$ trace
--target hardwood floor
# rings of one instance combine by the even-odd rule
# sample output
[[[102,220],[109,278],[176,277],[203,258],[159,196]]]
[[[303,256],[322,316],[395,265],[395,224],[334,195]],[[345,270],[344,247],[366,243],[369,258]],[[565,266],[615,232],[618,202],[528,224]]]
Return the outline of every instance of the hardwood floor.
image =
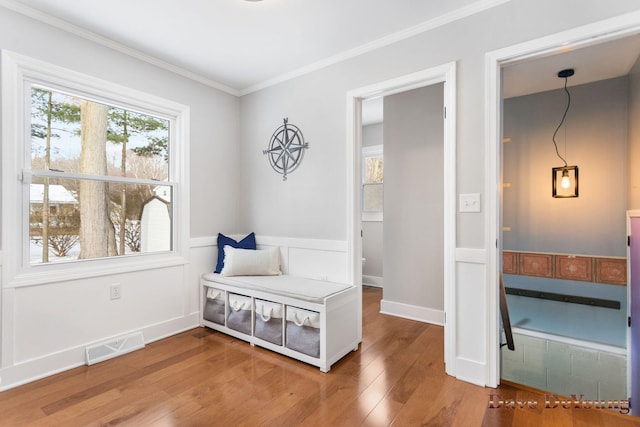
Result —
[[[620,415],[613,410],[561,409],[513,409],[488,407],[490,393],[499,394],[506,399],[545,400],[541,394],[503,385],[498,390],[480,387],[454,379],[444,374],[443,351],[443,331],[441,327],[379,314],[380,289],[365,287],[363,306],[364,324],[363,341],[359,350],[350,354],[334,365],[327,375],[316,368],[207,329],[198,328],[149,345],[144,349],[89,367],[80,367],[51,377],[0,393],[0,426],[333,426],[551,426],[640,426],[640,418]]]

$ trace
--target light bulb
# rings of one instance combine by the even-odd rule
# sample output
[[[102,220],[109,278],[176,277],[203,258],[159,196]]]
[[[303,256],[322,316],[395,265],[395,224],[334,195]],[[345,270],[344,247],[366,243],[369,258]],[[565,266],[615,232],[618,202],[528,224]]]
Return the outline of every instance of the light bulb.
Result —
[[[564,170],[562,174],[561,182],[561,186],[563,189],[567,189],[570,188],[571,182],[571,181],[568,175],[568,171],[566,170]]]

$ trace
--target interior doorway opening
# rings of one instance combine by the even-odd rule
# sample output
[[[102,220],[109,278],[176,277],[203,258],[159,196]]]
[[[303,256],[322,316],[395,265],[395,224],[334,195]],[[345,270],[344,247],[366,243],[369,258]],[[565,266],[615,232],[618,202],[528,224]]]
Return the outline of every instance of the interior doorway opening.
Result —
[[[442,161],[444,170],[443,179],[443,245],[442,249],[443,261],[444,311],[440,311],[442,318],[446,312],[447,322],[444,326],[445,342],[445,360],[447,373],[455,376],[455,279],[455,127],[455,74],[456,70],[455,62],[351,91],[347,95],[347,136],[348,170],[347,177],[350,273],[354,284],[362,286],[362,218],[361,214],[362,184],[362,102],[367,99],[389,96],[442,83],[443,101],[444,139]],[[445,120],[444,111],[445,105],[448,112]],[[361,312],[358,318],[362,319]]]
[[[549,276],[552,287],[563,286],[562,280],[573,279],[578,283],[571,283],[578,292],[564,292],[564,297],[582,296],[573,294],[583,292],[590,286],[594,289],[600,286],[600,290],[613,290],[612,286],[620,286],[616,298],[604,297],[604,301],[617,299],[620,304],[619,312],[622,325],[617,332],[625,339],[627,303],[625,283],[612,284],[612,277],[602,276],[610,258],[618,264],[621,258],[626,262],[624,251],[626,241],[624,221],[625,211],[637,203],[632,188],[625,192],[625,184],[619,189],[623,196],[622,206],[617,202],[615,220],[618,224],[615,234],[621,234],[622,242],[613,249],[605,244],[589,249],[588,232],[581,236],[574,233],[572,238],[557,239],[562,244],[574,244],[579,250],[545,250],[517,247],[512,249],[513,241],[507,233],[513,233],[515,228],[520,229],[524,226],[507,211],[514,206],[508,206],[516,196],[506,194],[516,189],[522,193],[533,190],[526,190],[513,183],[508,169],[512,166],[507,145],[515,142],[508,124],[511,108],[518,109],[506,94],[517,79],[508,73],[516,71],[521,72],[522,76],[527,76],[526,69],[534,70],[533,75],[544,75],[543,67],[552,68],[546,71],[546,80],[557,80],[557,72],[569,66],[576,67],[576,75],[586,75],[585,69],[590,65],[585,63],[579,67],[574,65],[582,54],[596,61],[603,62],[598,52],[611,52],[621,46],[633,46],[634,57],[625,72],[617,75],[575,82],[579,91],[592,91],[588,97],[597,99],[590,107],[597,108],[594,104],[605,101],[597,96],[598,86],[607,85],[618,85],[618,92],[627,84],[632,85],[622,96],[631,100],[628,112],[620,113],[625,119],[639,113],[632,105],[638,95],[629,93],[637,90],[638,83],[619,81],[627,79],[627,75],[640,69],[638,58],[640,51],[637,46],[640,29],[640,18],[636,15],[622,17],[531,42],[490,53],[487,57],[488,116],[487,139],[488,167],[487,174],[487,224],[488,234],[487,247],[491,247],[489,242],[498,242],[495,252],[489,251],[487,277],[491,293],[489,308],[489,331],[494,327],[498,330],[497,289],[499,273],[508,271],[518,277],[516,281],[525,282],[533,280],[525,276]],[[585,350],[583,341],[560,333],[560,339],[550,343],[549,337],[535,331],[526,334],[526,340],[545,340],[544,344],[536,347],[541,351],[553,348],[562,348],[569,364],[576,358],[571,356],[571,346],[579,347],[580,356],[595,354],[594,360],[604,360],[616,366],[588,368],[596,376],[601,370],[604,374],[592,381],[571,382],[571,378],[556,378],[573,387],[571,391],[551,389],[559,384],[549,384],[548,379],[554,377],[554,371],[540,362],[533,382],[546,378],[547,383],[527,384],[532,387],[567,395],[573,392],[582,393],[592,399],[624,399],[631,395],[631,381],[621,385],[611,386],[601,379],[610,376],[611,369],[615,370],[617,375],[631,380],[626,360],[630,354],[629,345],[625,342],[613,354],[603,354],[617,346],[599,342],[591,343]],[[632,163],[636,159],[634,147],[638,140],[632,135],[636,133],[628,119],[629,140],[621,142],[624,147],[619,162],[614,168],[625,176],[624,182],[632,182]],[[587,207],[574,205],[586,203],[592,194],[584,194],[583,171],[581,166],[580,197],[572,200],[574,207],[570,212],[583,216],[594,215],[593,210]],[[495,343],[495,373],[499,374],[511,356],[504,348],[500,354],[500,336],[498,332]],[[551,87],[521,95],[529,98],[533,102],[554,95]],[[551,179],[546,172],[537,187],[544,186],[544,194],[551,200]],[[574,277],[565,277],[578,269],[577,263],[584,263],[585,277],[578,280]],[[513,315],[511,320],[515,327],[533,325],[533,318],[516,319]],[[588,130],[595,120],[593,115],[591,120],[580,125],[574,124],[572,130]],[[580,147],[581,162],[588,166],[591,161],[587,156],[589,149]],[[540,243],[544,238],[540,235],[528,238],[517,238],[519,242],[530,241]],[[534,353],[537,342],[521,343],[520,347],[529,345],[529,359]],[[550,318],[562,310],[551,310],[547,309],[542,310]],[[589,166],[590,174],[597,176],[596,166]],[[596,184],[594,180],[589,186],[589,192],[595,192]],[[600,227],[586,227],[593,235]],[[529,154],[539,160],[540,154],[537,150]],[[541,355],[541,359],[552,360],[554,355]],[[547,208],[546,215],[550,222],[554,217]],[[530,171],[523,171],[528,180],[532,180]],[[612,96],[612,89],[604,89],[607,96]],[[596,202],[609,204],[599,196]],[[541,271],[532,271],[532,267],[541,268]],[[575,310],[564,309],[565,314]],[[545,142],[551,144],[549,135]],[[551,126],[551,134],[557,122]],[[609,143],[610,138],[603,138]],[[628,143],[630,151],[626,152]],[[527,220],[528,225],[533,221]],[[584,136],[580,139],[589,139]],[[489,359],[493,357],[490,352]]]

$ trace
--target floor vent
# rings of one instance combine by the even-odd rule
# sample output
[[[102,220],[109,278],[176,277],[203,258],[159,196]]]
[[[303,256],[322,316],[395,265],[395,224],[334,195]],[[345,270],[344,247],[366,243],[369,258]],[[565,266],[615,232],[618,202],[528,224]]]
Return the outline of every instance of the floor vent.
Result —
[[[90,365],[128,353],[139,349],[145,346],[142,332],[136,332],[125,336],[105,341],[86,347],[86,364]]]

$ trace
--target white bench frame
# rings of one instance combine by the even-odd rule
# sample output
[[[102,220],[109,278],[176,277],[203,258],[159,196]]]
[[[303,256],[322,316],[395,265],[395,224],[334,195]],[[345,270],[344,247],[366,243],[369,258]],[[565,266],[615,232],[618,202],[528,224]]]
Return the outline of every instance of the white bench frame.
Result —
[[[318,367],[323,372],[328,372],[333,364],[352,351],[357,351],[359,342],[357,330],[358,324],[358,297],[357,288],[353,286],[325,298],[323,303],[311,302],[286,296],[279,295],[265,291],[230,285],[212,280],[208,280],[200,277],[201,302],[200,321],[201,325],[224,333],[245,341]],[[286,347],[286,315],[283,319],[283,345],[277,345],[254,336],[255,322],[255,298],[283,304],[286,312],[286,305],[313,311],[320,313],[320,358],[315,358]],[[226,323],[229,312],[229,293],[252,297],[251,336],[227,327]],[[210,322],[203,318],[204,308],[207,298],[207,288],[214,288],[224,291],[225,311],[225,325]],[[304,281],[308,279],[299,278]]]

